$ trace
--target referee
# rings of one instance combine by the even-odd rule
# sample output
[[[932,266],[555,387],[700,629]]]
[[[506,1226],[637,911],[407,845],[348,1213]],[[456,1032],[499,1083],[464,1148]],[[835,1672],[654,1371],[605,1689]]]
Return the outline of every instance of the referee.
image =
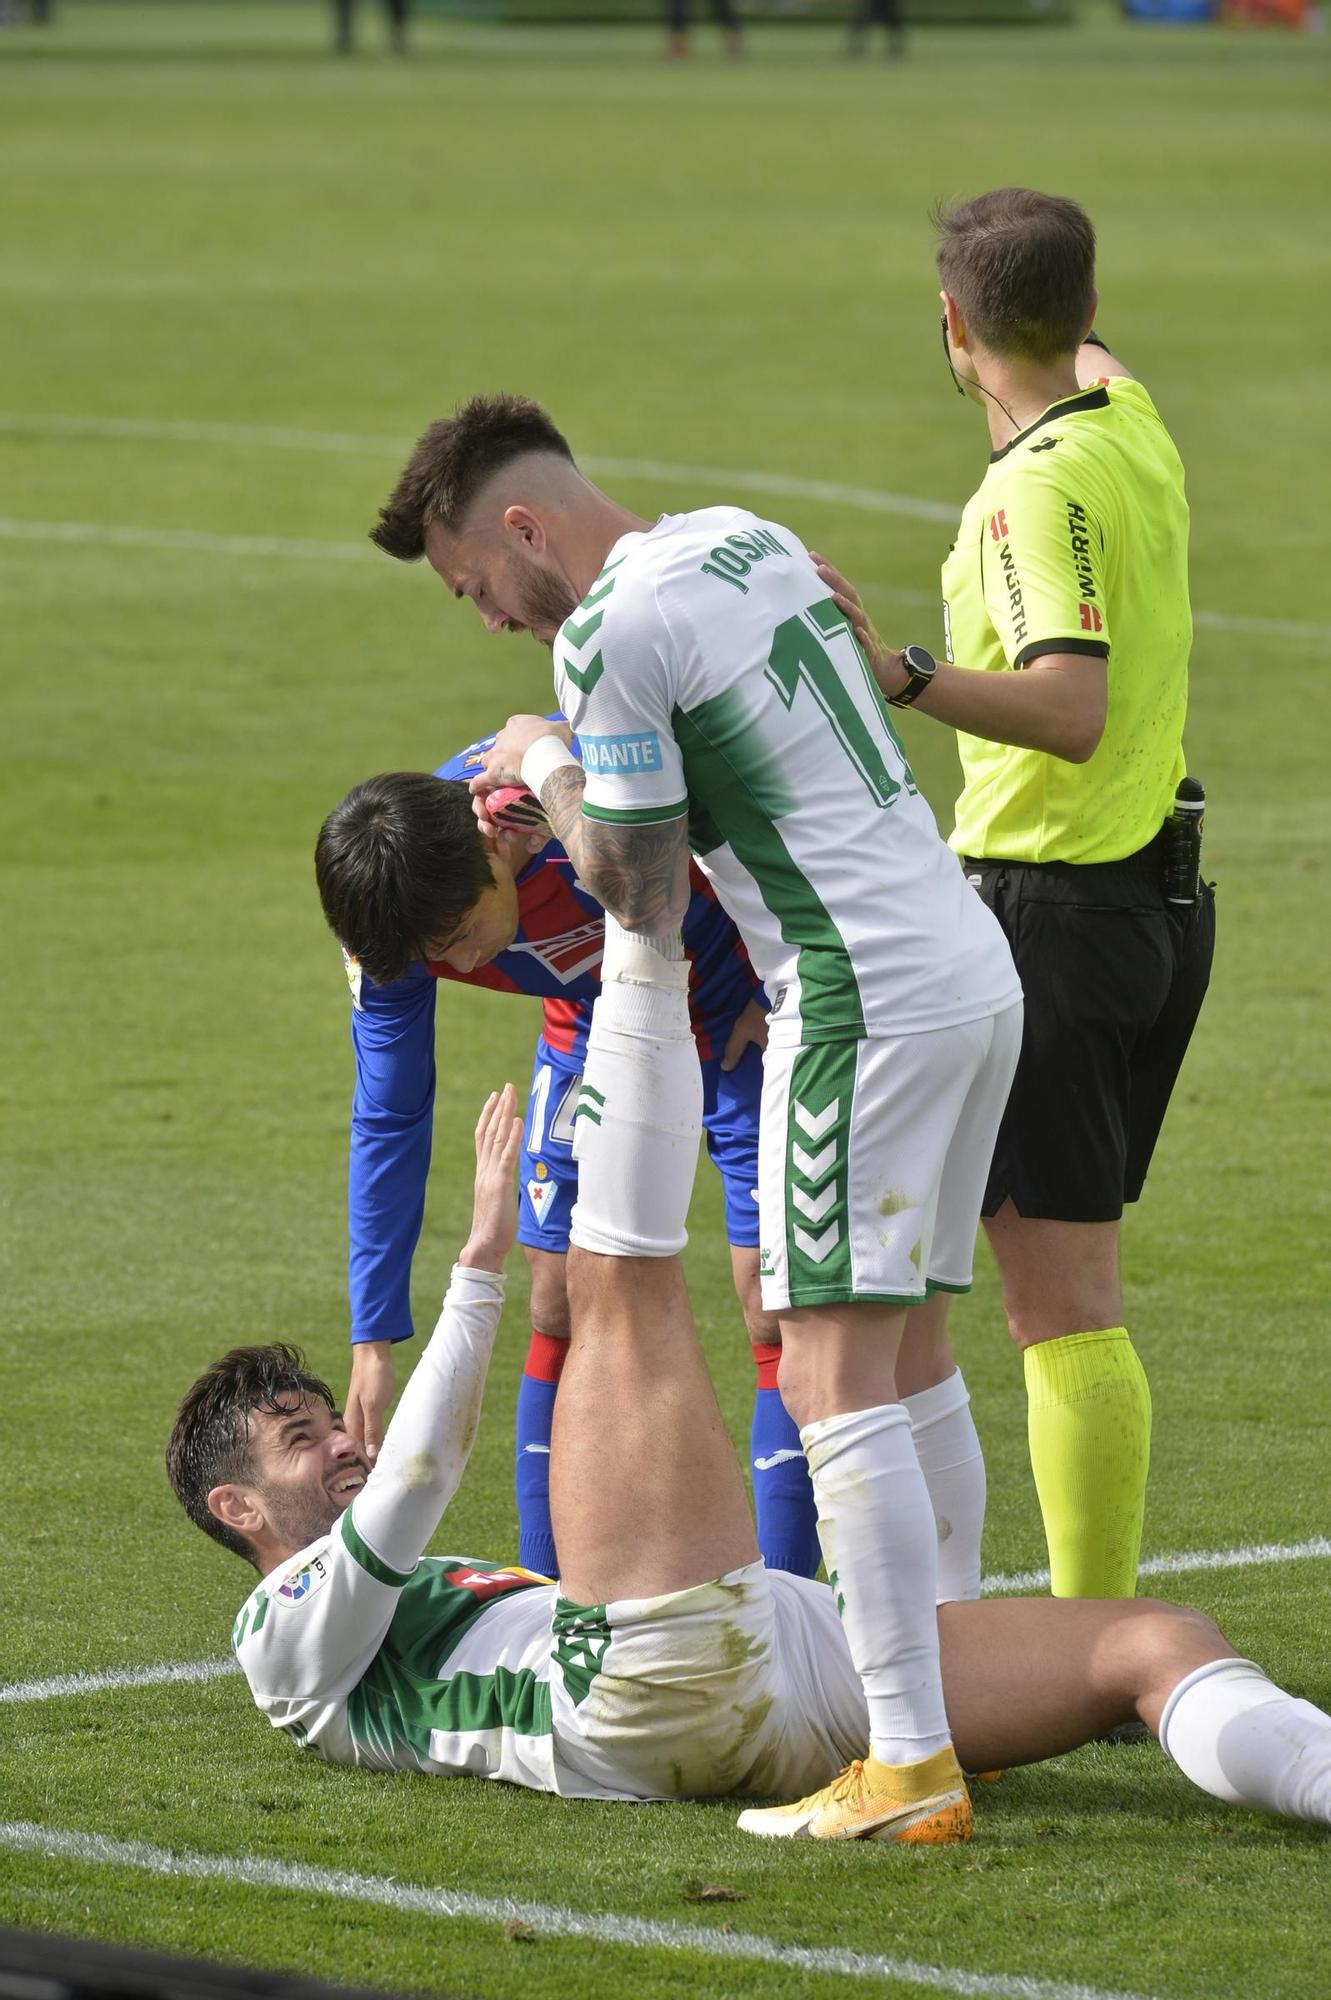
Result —
[[[1148,394],[1095,336],[1094,229],[1073,201],[1009,187],[937,213],[945,354],[957,388],[986,411],[992,453],[943,568],[946,663],[915,647],[897,654],[877,639],[852,588],[828,565],[821,571],[859,631],[885,696],[956,728],[964,778],[951,845],[1008,936],[1025,991],[1025,1037],[984,1200],[985,1228],[1000,1268],[1009,1329],[1024,1358],[1031,1460],[1046,1531],[1055,1596],[1131,1596],[1136,1586],[1152,1409],[1145,1373],[1122,1319],[1118,1245],[1123,1204],[1137,1199],[1208,982],[1214,941],[1214,898],[1203,885],[1190,903],[1167,901],[1164,874],[1183,752],[1191,627],[1183,466]],[[940,1295],[916,1313],[914,1352],[946,1355],[946,1299]]]

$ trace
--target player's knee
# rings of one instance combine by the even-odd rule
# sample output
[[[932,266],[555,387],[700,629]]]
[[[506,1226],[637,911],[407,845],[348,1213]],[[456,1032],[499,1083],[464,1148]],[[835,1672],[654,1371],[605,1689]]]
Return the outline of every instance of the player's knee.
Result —
[[[1134,1700],[1139,1704],[1145,1698],[1163,1698],[1183,1677],[1211,1659],[1221,1658],[1233,1652],[1220,1629],[1206,1613],[1162,1600],[1146,1599],[1134,1601],[1132,1617],[1124,1622],[1119,1663],[1129,1682]]]
[[[640,1272],[643,1260],[611,1256],[588,1250],[576,1244],[571,1245],[565,1264],[566,1309],[570,1331],[584,1333],[593,1328],[615,1324],[632,1317],[635,1293],[635,1274]]]
[[[571,1324],[565,1266],[566,1260],[562,1258],[542,1258],[531,1265],[530,1315],[533,1328],[552,1339],[567,1340],[570,1336]]]
[[[780,1324],[777,1315],[764,1311],[761,1298],[761,1283],[755,1262],[752,1272],[735,1272],[735,1289],[743,1314],[748,1339],[751,1346],[775,1346],[780,1344],[781,1338]]]
[[[795,1424],[801,1428],[815,1420],[822,1406],[819,1376],[810,1356],[801,1344],[783,1342],[777,1373],[777,1384],[785,1407]]]

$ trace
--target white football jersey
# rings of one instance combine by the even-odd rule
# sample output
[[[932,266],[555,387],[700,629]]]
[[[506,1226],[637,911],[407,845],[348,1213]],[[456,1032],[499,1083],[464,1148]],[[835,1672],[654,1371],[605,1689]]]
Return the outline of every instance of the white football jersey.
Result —
[[[409,1575],[392,1571],[375,1556],[356,1531],[353,1506],[331,1532],[263,1580],[240,1612],[232,1644],[259,1709],[299,1745],[332,1762],[501,1779],[542,1790],[556,1791],[550,1700],[551,1627],[556,1588],[524,1572],[459,1559],[423,1558]]]
[[[661,518],[652,529],[620,538],[587,596],[559,631],[554,651],[557,698],[579,738],[586,779],[584,813],[623,825],[656,823],[688,813],[690,845],[738,928],[773,1001],[772,1038],[787,1046],[925,1031],[981,1018],[1021,998],[1007,942],[937,832],[857,642],[796,535],[741,508],[719,507]]]

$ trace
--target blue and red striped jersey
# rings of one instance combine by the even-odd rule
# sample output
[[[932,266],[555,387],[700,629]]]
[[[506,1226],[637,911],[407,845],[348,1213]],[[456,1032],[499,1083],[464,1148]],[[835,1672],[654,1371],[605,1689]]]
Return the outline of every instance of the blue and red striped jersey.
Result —
[[[435,1080],[435,995],[440,978],[542,1000],[544,1038],[555,1050],[581,1058],[600,981],[604,910],[577,880],[563,845],[551,838],[517,878],[518,927],[512,943],[487,964],[463,975],[441,962],[415,965],[402,980],[377,988],[351,964],[355,1069],[349,1168],[349,1278],[352,1341],[407,1339],[413,1332],[409,1298],[410,1267],[421,1228],[430,1158]],[[701,1060],[721,1055],[734,1021],[760,987],[738,933],[701,873],[691,869],[692,897],[682,927],[690,967],[690,1009]],[[473,775],[493,736],[468,746],[437,769],[439,778],[465,781]]]

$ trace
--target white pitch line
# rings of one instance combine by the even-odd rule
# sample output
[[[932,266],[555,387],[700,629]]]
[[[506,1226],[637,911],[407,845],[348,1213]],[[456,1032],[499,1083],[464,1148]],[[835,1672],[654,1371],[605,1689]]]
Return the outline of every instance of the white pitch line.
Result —
[[[34,1702],[106,1691],[180,1683],[205,1682],[238,1673],[237,1663],[230,1657],[125,1669],[113,1669],[0,1685],[0,1705]],[[1144,1559],[1138,1568],[1141,1576],[1182,1575],[1331,1557],[1331,1538],[1318,1536],[1295,1544],[1251,1544],[1223,1550],[1170,1553]],[[985,1595],[1030,1593],[1045,1590],[1051,1580],[1048,1569],[986,1576],[982,1585]]]
[[[266,449],[293,449],[341,455],[400,455],[411,450],[414,439],[226,423],[120,418],[89,418],[58,414],[27,417],[22,412],[0,412],[0,433],[16,436],[43,435],[151,442],[225,444]],[[686,485],[702,483],[787,497],[842,504],[862,510],[954,525],[959,511],[953,504],[862,487],[747,469],[732,469],[613,457],[587,456],[579,460],[588,471],[600,476],[639,478]]]
[[[808,1973],[886,1980],[977,2000],[1145,2000],[1145,1996],[1032,1976],[977,1973],[915,1961],[831,1948],[785,1945],[757,1934],[569,1908],[428,1886],[299,1863],[171,1850],[94,1834],[47,1828],[21,1821],[0,1823],[0,1848],[64,1861],[140,1870],[153,1876],[294,1891],[426,1916],[505,1925],[520,1924],[533,1933],[635,1948],[693,1952],[725,1960],[759,1963]]]
[[[94,523],[33,521],[0,517],[0,538],[45,543],[87,544],[222,555],[312,559],[337,562],[380,555],[367,539],[364,543],[338,543],[291,538],[219,535],[198,531]]]
[[[1331,1557],[1331,1538],[1317,1536],[1297,1544],[1254,1544],[1225,1550],[1183,1552],[1146,1558],[1139,1565],[1139,1576],[1181,1575],[1311,1559]],[[982,1587],[985,1594],[1017,1594],[1044,1590],[1050,1583],[1049,1569],[985,1577]]]
[[[402,455],[413,441],[398,437],[204,421],[90,417],[0,411],[0,434],[175,443],[217,444],[359,456]],[[657,461],[591,456],[580,461],[597,476],[637,478],[688,486],[701,484],[795,500],[819,502],[954,526],[961,510],[957,505],[883,490],[744,468],[722,468]],[[369,546],[235,537],[187,537],[187,531],[95,528],[93,524],[44,524],[0,522],[0,537],[42,539],[119,542],[127,546],[191,549],[206,553],[311,556],[335,560],[367,554]],[[1202,610],[1194,613],[1194,624],[1202,629],[1317,642],[1331,641],[1331,625]],[[907,602],[936,603],[931,593],[899,591],[892,594]]]
[[[0,539],[47,544],[96,545],[238,557],[283,558],[337,562],[358,561],[380,554],[369,541],[351,543],[268,536],[219,535],[200,531],[96,523],[35,521],[0,517]],[[1205,612],[1194,612],[1194,623],[1207,629],[1319,642],[1331,641],[1331,625]],[[939,602],[935,593],[886,586],[876,586],[875,594],[914,604],[934,606]],[[752,490],[782,491],[764,475],[747,475]],[[682,479],[695,476],[683,467],[673,469]],[[731,474],[717,474],[718,479],[739,483]],[[855,489],[835,489],[843,498]],[[898,496],[877,495],[884,503]]]
[[[960,509],[955,505],[881,490],[753,470],[672,464],[651,460],[636,460],[596,457],[580,461],[597,475],[655,480],[673,484],[708,484],[784,497],[843,505],[863,511],[923,520],[955,528]]]
[[[227,1657],[193,1662],[165,1663],[147,1667],[66,1674],[43,1679],[0,1686],[0,1705],[26,1703],[112,1690],[180,1683],[201,1683],[238,1673],[240,1669],[234,1658]]]
[[[412,441],[404,438],[218,422],[86,417],[66,414],[27,415],[16,411],[0,411],[0,434],[21,437],[27,435],[152,442],[221,444],[248,447],[301,450],[342,455],[400,454],[411,449]]]

